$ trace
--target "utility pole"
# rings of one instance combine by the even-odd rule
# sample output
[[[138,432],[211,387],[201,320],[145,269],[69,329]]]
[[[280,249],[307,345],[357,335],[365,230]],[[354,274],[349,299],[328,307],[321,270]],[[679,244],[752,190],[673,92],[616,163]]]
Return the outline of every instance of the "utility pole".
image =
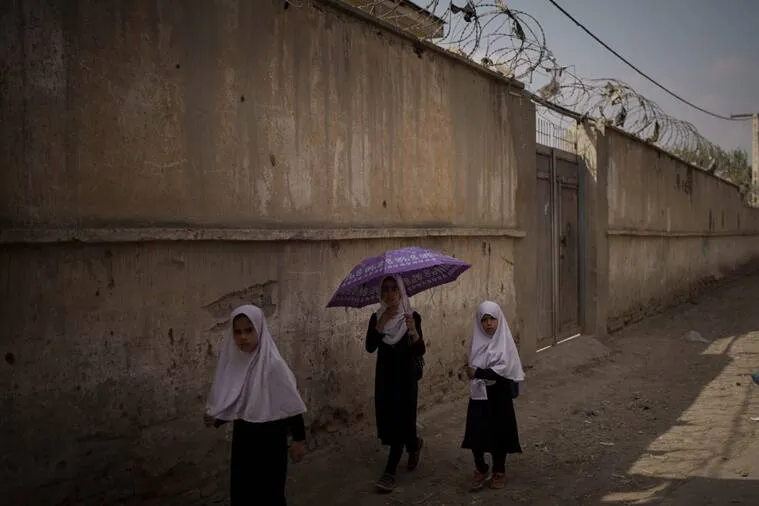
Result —
[[[759,206],[759,196],[757,193],[759,190],[759,113],[754,113],[750,114],[739,114],[731,115],[731,119],[743,119],[752,118],[752,156],[751,154],[752,166],[750,196],[749,201],[752,206],[757,207]]]

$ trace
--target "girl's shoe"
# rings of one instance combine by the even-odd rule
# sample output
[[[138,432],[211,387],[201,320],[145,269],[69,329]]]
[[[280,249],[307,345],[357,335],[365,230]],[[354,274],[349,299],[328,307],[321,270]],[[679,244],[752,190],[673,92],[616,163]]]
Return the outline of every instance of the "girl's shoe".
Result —
[[[472,480],[471,485],[471,491],[478,491],[482,489],[487,481],[489,477],[487,472],[480,472],[479,470],[475,470]]]
[[[506,480],[505,473],[494,473],[492,480],[490,485],[491,489],[504,489]]]
[[[395,488],[395,477],[391,474],[387,473],[383,473],[383,474],[376,483],[375,486],[379,492],[388,493],[392,492]]]

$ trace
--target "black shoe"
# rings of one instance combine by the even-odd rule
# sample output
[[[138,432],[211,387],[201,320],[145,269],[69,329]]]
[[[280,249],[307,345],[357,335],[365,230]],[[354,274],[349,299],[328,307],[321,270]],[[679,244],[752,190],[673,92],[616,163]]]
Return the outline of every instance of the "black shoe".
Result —
[[[421,437],[417,439],[416,451],[409,453],[408,465],[407,467],[408,471],[412,471],[417,468],[419,463],[424,442]]]
[[[388,493],[392,492],[395,488],[395,478],[392,474],[384,473],[375,484],[376,489],[380,492],[384,493]]]

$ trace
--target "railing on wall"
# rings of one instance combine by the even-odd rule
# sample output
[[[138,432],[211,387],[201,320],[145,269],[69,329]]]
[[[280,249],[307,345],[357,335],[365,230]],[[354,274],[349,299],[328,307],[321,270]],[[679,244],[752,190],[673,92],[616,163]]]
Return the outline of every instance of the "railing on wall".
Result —
[[[536,143],[549,147],[560,149],[567,152],[573,153],[577,153],[575,137],[570,129],[549,119],[538,110],[536,117]]]

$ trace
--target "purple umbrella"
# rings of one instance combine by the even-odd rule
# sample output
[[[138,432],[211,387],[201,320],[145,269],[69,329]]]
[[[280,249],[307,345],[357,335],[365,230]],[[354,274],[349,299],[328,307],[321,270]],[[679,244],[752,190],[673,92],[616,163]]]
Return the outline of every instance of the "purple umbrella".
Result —
[[[380,302],[380,282],[386,276],[396,274],[402,278],[408,295],[412,296],[425,290],[454,281],[462,273],[471,267],[469,264],[438,252],[418,247],[409,247],[388,251],[381,255],[366,259],[354,268],[343,281],[326,307],[348,307],[359,308]]]

